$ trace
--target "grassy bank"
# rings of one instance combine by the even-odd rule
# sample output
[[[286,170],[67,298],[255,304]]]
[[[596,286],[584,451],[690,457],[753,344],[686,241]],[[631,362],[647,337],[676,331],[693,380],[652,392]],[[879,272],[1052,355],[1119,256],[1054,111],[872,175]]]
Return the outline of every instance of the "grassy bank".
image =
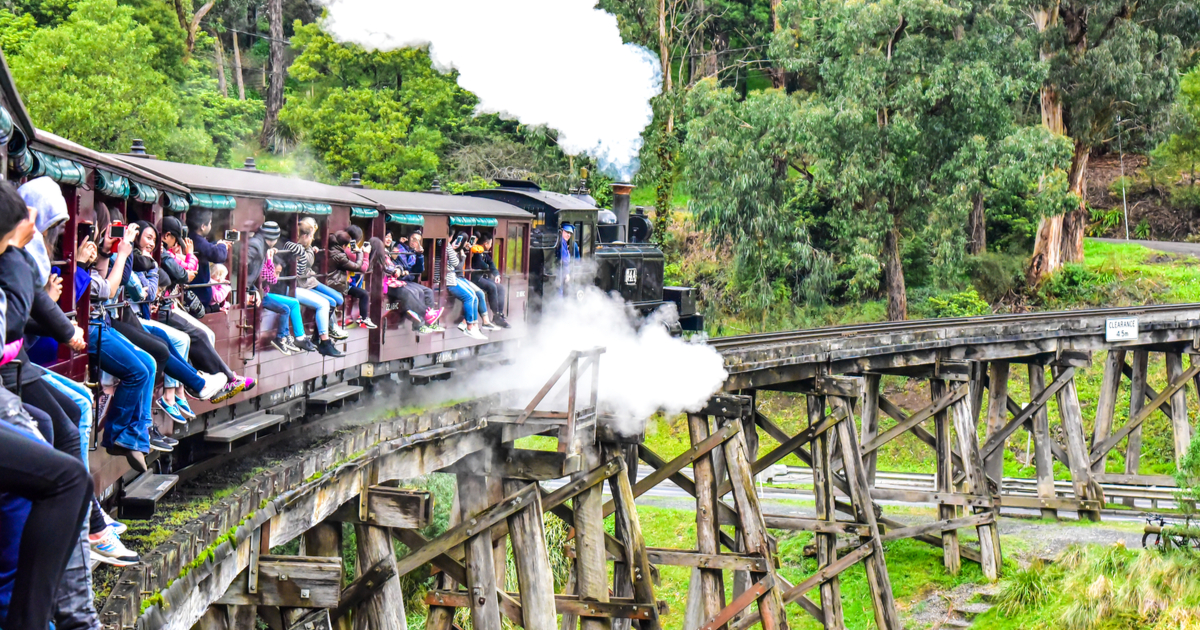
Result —
[[[1023,570],[1013,571],[1003,580],[999,606],[976,619],[973,627],[982,630],[1144,630],[1200,630],[1200,556],[1191,553],[1131,550],[1119,545],[1070,547],[1053,565],[1034,564]]]

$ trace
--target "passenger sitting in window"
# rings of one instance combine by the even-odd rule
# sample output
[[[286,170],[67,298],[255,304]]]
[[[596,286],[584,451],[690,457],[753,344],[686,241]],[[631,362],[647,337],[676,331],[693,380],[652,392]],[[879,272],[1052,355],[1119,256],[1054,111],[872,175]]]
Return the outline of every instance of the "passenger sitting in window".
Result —
[[[394,249],[397,254],[393,257],[407,276],[403,279],[418,282],[425,269],[425,259],[422,241],[422,231],[418,228],[407,236],[401,236]]]
[[[230,307],[228,300],[232,288],[227,284],[218,284],[212,287],[214,305],[221,311],[228,311]],[[228,268],[222,264],[210,264],[210,275],[212,283],[228,283]]]
[[[327,356],[342,356],[333,345],[331,338],[342,340],[348,336],[335,322],[336,308],[344,302],[341,294],[318,281],[313,270],[317,248],[312,244],[317,230],[317,223],[312,218],[306,218],[299,223],[297,242],[284,242],[281,247],[293,256],[296,262],[296,275],[295,298],[303,306],[314,309],[317,332],[320,339],[317,350]]]
[[[473,271],[472,280],[485,294],[494,314],[492,321],[502,328],[511,328],[502,314],[505,308],[505,289],[501,284],[502,280],[499,272],[494,262],[492,251],[493,245],[493,235],[484,233],[472,249],[471,266]]]
[[[335,233],[333,237],[334,242],[329,251],[329,264],[332,269],[326,280],[330,287],[358,301],[359,316],[353,321],[361,327],[371,329],[378,327],[370,318],[370,295],[362,285],[362,273],[368,270],[369,262],[351,249],[352,238],[345,229]],[[352,275],[357,277],[358,285],[351,285],[350,280]]]
[[[423,334],[445,331],[437,322],[445,310],[425,305],[422,292],[417,289],[428,289],[416,283],[403,280],[401,271],[393,262],[387,253],[387,249],[382,240],[378,238],[372,238],[369,244],[364,246],[364,250],[370,254],[370,267],[373,273],[381,274],[383,278],[381,289],[384,295],[380,296],[398,304],[401,311],[413,321],[413,330]]]
[[[316,351],[317,347],[306,338],[300,311],[300,303],[294,298],[271,291],[271,287],[279,281],[275,259],[277,252],[275,247],[281,235],[281,229],[275,221],[266,221],[248,241],[247,256],[247,293],[246,302],[251,306],[261,306],[280,315],[276,337],[271,340],[271,345],[285,355]],[[297,331],[296,337],[291,336],[290,329]]]
[[[482,340],[488,339],[480,331],[481,324],[489,329],[499,330],[488,320],[486,298],[482,291],[464,278],[463,271],[467,257],[467,238],[465,232],[459,232],[446,249],[446,264],[445,279],[449,292],[462,302],[464,320],[458,326],[470,337]]]
[[[215,243],[210,242],[207,237],[212,228],[212,211],[204,208],[193,208],[187,214],[187,224],[199,265],[197,274],[193,280],[193,284],[208,285],[211,281],[208,263],[226,263],[232,250],[232,242],[222,240]],[[200,302],[208,309],[213,303],[211,286],[192,289]]]

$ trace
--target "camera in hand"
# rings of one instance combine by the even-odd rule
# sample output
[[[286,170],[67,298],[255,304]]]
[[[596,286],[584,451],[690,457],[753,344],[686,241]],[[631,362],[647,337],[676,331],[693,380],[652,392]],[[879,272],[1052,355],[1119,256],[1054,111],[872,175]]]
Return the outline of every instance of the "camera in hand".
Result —
[[[115,223],[110,226],[109,234],[109,238],[114,239],[123,239],[125,236],[125,226],[119,223]]]
[[[83,242],[84,239],[94,240],[95,226],[93,223],[81,223],[77,225],[77,236],[78,242]]]
[[[232,242],[237,242],[240,238],[240,232],[236,230],[224,230],[224,240]]]

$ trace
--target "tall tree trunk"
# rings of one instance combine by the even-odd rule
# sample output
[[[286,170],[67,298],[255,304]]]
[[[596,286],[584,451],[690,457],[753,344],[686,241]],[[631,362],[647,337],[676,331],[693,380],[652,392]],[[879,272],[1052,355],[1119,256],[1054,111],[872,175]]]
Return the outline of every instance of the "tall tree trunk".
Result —
[[[1079,196],[1079,206],[1074,210],[1064,215],[1061,246],[1063,262],[1082,262],[1084,258],[1083,249],[1083,241],[1089,216],[1085,201],[1086,185],[1086,173],[1090,152],[1089,148],[1081,141],[1076,141],[1071,168],[1068,177],[1069,191]]]
[[[1027,273],[1027,282],[1032,285],[1038,284],[1048,275],[1061,267],[1061,242],[1063,230],[1063,215],[1056,215],[1040,218],[1030,263]],[[1054,134],[1066,135],[1060,91],[1054,84],[1046,83],[1040,88],[1040,100],[1042,121],[1044,126]],[[1039,7],[1034,16],[1035,26],[1040,34],[1058,24],[1058,6]],[[1052,55],[1048,45],[1043,45],[1040,54],[1041,61],[1047,62]]]
[[[769,71],[773,87],[779,89],[786,87],[786,71],[781,67],[777,65],[772,65]],[[770,6],[773,32],[778,32],[780,29],[780,23],[778,13],[782,0],[770,0]]]
[[[268,0],[267,5],[270,29],[269,77],[265,102],[266,111],[259,143],[264,148],[268,148],[272,145],[278,125],[278,115],[283,105],[284,63],[282,0]]]
[[[885,236],[884,251],[885,261],[884,280],[887,296],[887,316],[889,321],[904,321],[907,317],[907,302],[900,247],[900,237],[898,228],[894,224]]]
[[[223,97],[228,97],[228,93],[225,69],[225,64],[223,47],[219,33],[214,32],[215,50],[215,57],[219,91]]]
[[[196,37],[200,27],[200,22],[215,5],[215,0],[211,0],[199,8],[193,16],[189,24],[185,25],[186,33],[186,52],[185,59],[189,58],[194,51]]]
[[[658,11],[658,32],[660,55],[660,62],[662,67],[663,79],[663,92],[669,95],[672,91],[672,80],[670,46],[671,45],[669,32],[667,27],[666,4],[666,0],[658,0],[657,13]]]
[[[245,101],[245,94],[243,74],[238,37],[238,33],[232,32],[231,37],[233,45],[234,59],[234,72],[238,95],[238,100]]]
[[[984,209],[984,199],[982,193],[977,193],[973,200],[973,208],[969,216],[968,231],[968,254],[975,255],[986,253],[986,219]]]

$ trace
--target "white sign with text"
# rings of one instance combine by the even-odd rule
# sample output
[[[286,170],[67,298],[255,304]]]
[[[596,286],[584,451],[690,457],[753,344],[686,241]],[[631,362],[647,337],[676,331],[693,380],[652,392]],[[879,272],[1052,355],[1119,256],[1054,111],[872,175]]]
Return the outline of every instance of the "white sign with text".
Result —
[[[1105,329],[1105,338],[1106,342],[1113,342],[1132,341],[1137,339],[1138,335],[1138,320],[1135,316],[1125,318],[1112,318],[1106,320]]]

